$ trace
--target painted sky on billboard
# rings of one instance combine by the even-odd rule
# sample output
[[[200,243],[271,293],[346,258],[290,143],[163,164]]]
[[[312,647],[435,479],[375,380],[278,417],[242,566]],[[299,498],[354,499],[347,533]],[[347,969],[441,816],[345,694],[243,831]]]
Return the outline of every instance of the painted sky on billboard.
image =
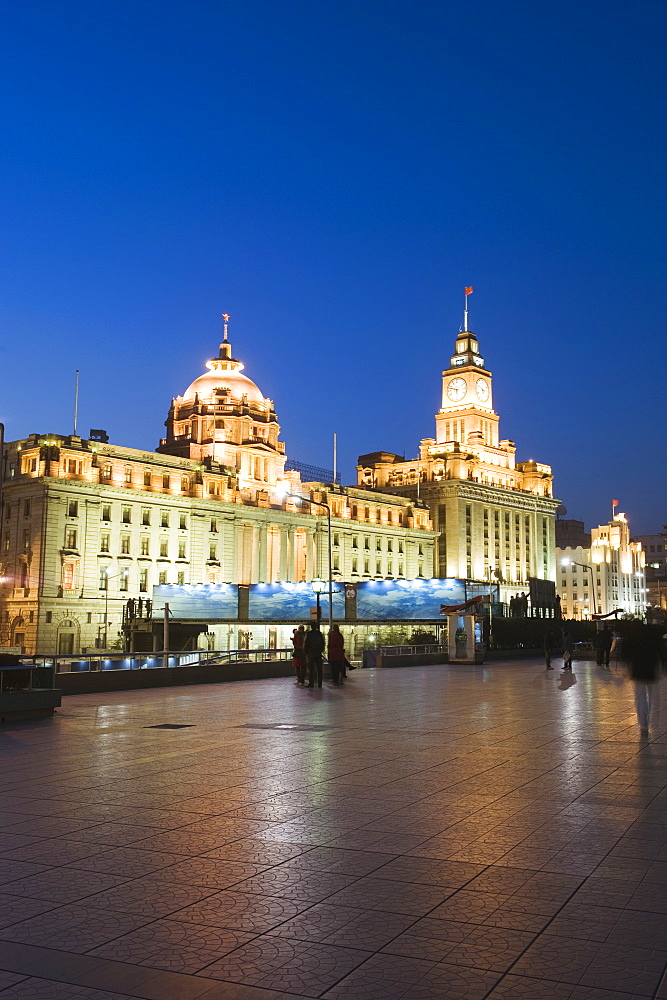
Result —
[[[228,584],[218,585],[176,585],[154,586],[153,591],[153,607],[155,613],[162,612],[165,602],[169,603],[170,615],[175,619],[237,620],[238,606],[237,586]]]
[[[441,604],[461,604],[466,598],[463,581],[455,579],[416,580],[373,581],[360,584],[357,589],[357,618],[361,620],[419,619],[431,619],[440,617]]]
[[[310,583],[301,583],[255,584],[250,587],[249,604],[249,618],[261,620],[308,620],[310,616],[310,608],[316,606],[316,597]],[[333,617],[339,621],[345,618],[345,603],[343,585],[333,583]],[[328,620],[328,591],[320,594],[321,614],[322,621]]]

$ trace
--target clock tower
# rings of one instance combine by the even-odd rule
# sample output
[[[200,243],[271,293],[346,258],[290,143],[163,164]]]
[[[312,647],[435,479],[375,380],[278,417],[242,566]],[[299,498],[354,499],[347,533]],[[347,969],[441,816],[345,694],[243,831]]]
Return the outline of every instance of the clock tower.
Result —
[[[484,359],[479,350],[478,340],[474,333],[465,329],[460,331],[456,339],[454,352],[450,360],[450,367],[442,373],[442,405],[436,416],[436,440],[438,444],[450,442],[468,443],[470,434],[476,440],[493,447],[498,445],[498,415],[493,411],[492,396],[492,374],[486,369]]]

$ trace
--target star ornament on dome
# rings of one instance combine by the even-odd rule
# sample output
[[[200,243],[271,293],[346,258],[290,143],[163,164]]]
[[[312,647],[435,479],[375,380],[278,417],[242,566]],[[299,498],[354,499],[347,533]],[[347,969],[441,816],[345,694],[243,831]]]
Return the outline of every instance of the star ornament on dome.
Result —
[[[228,322],[230,318],[230,314],[224,313],[223,312],[222,317],[225,322]]]

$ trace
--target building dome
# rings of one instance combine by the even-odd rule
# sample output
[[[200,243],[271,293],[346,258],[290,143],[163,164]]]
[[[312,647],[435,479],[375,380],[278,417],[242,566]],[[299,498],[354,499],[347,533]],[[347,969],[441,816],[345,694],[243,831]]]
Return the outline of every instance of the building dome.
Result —
[[[242,373],[243,364],[231,359],[219,358],[208,362],[207,367],[209,371],[201,375],[190,384],[181,398],[183,402],[192,402],[197,395],[201,401],[208,401],[212,399],[217,389],[227,389],[229,393],[228,398],[235,401],[240,401],[245,395],[249,402],[264,403],[264,398],[260,390],[255,383]]]

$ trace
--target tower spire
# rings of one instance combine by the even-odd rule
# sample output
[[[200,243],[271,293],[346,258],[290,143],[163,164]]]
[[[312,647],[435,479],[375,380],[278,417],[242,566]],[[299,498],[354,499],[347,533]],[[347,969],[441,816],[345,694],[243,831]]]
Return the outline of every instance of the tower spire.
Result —
[[[228,342],[228,322],[230,318],[230,314],[224,313],[222,314],[223,322],[223,342],[226,343]]]
[[[468,332],[468,295],[473,293],[474,290],[472,286],[466,286],[464,289],[464,313],[463,332]]]

